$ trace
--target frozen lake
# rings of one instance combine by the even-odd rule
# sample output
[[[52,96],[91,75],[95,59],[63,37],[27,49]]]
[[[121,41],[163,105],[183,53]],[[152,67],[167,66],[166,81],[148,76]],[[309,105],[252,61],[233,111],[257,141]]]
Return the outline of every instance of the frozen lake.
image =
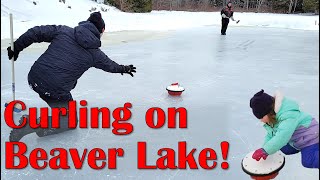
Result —
[[[182,30],[167,33],[159,38],[150,38],[140,41],[123,38],[120,43],[111,44],[105,43],[102,49],[109,57],[120,64],[134,64],[137,68],[137,73],[133,79],[128,75],[110,74],[93,68],[88,71],[79,79],[77,86],[72,92],[75,101],[88,100],[88,107],[108,107],[111,111],[127,102],[132,103],[132,117],[129,122],[134,126],[134,132],[127,136],[117,136],[111,133],[111,129],[83,129],[43,138],[39,138],[34,134],[21,139],[27,144],[29,149],[42,148],[48,150],[58,147],[65,148],[77,148],[80,152],[85,148],[100,148],[106,150],[110,148],[123,148],[126,156],[118,158],[117,170],[104,169],[100,170],[93,170],[86,163],[81,170],[75,170],[69,157],[70,170],[34,170],[29,166],[22,170],[4,170],[5,161],[4,144],[8,139],[10,129],[4,122],[4,111],[3,104],[12,98],[11,87],[11,62],[7,59],[6,46],[1,48],[1,115],[2,119],[1,134],[1,178],[8,179],[55,179],[59,176],[63,179],[181,179],[239,179],[244,180],[250,178],[241,170],[241,160],[249,152],[259,148],[262,144],[266,132],[259,121],[253,115],[249,106],[249,101],[253,94],[262,89],[271,95],[276,90],[281,90],[285,95],[299,101],[301,109],[319,119],[319,38],[318,31],[309,31],[282,29],[264,28],[229,27],[226,36],[220,36],[220,27],[212,26],[207,27]],[[215,150],[218,157],[218,166],[212,170],[137,170],[137,141],[147,141],[147,164],[154,165],[158,157],[157,150],[165,147],[177,149],[178,141],[184,141],[188,142],[187,151],[197,147],[196,156],[203,149],[207,147]],[[16,98],[26,103],[27,107],[43,107],[48,106],[27,85],[27,74],[34,61],[44,52],[45,48],[29,48],[21,53],[15,65],[16,69]],[[160,107],[165,110],[169,107],[185,107],[188,111],[188,129],[150,129],[145,122],[145,112],[152,107]],[[314,180],[319,179],[319,171],[304,168],[301,164],[300,154],[290,156],[286,156],[286,164],[277,179],[286,180],[303,179]],[[181,97],[169,97],[165,87],[174,82],[179,82],[186,90]],[[228,156],[229,170],[224,170],[219,166],[223,162],[220,145],[221,141],[228,141],[230,145]],[[16,119],[21,115],[17,114]]]

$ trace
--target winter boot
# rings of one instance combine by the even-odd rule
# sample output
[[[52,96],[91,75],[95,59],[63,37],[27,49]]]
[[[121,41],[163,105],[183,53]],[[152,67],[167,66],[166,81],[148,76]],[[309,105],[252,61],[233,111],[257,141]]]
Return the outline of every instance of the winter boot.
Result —
[[[60,119],[60,127],[58,128],[52,128],[50,127],[45,129],[39,128],[41,129],[37,130],[36,134],[40,137],[41,137],[57,134],[61,133],[66,131],[76,129],[74,128],[68,128],[68,117],[65,117],[61,116]],[[52,122],[52,118],[53,117],[49,116],[49,122]]]
[[[34,129],[30,127],[28,123],[23,127],[21,128],[13,129],[10,133],[10,134],[9,138],[10,142],[17,142],[21,140],[19,139],[22,139],[25,135],[33,133],[38,131],[36,130],[38,129]],[[20,118],[19,123],[21,125],[23,121],[23,117],[26,117],[28,120],[29,116],[28,115],[24,115]]]

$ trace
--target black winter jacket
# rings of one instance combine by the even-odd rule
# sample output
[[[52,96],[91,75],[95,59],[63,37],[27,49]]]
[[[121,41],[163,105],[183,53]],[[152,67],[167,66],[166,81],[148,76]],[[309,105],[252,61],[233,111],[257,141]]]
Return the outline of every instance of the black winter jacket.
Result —
[[[15,50],[21,51],[33,43],[47,42],[51,43],[48,48],[38,59],[33,65],[29,73],[29,82],[31,80],[38,85],[45,91],[57,95],[61,95],[68,94],[75,86],[78,80],[82,75],[86,71],[90,68],[93,67],[112,73],[120,73],[124,71],[124,67],[113,61],[98,48],[101,47],[100,34],[96,27],[90,21],[82,21],[77,27],[73,28],[66,26],[58,25],[60,26],[55,25],[37,26],[30,29],[18,38],[15,42]]]

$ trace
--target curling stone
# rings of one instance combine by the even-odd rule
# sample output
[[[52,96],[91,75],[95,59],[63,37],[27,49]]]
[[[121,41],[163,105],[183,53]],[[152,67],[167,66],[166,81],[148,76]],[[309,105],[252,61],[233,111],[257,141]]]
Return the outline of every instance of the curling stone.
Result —
[[[168,91],[169,95],[176,96],[180,96],[185,89],[181,86],[180,87],[179,83],[173,83],[165,89]]]
[[[252,179],[259,180],[267,180],[274,179],[278,174],[280,170],[284,167],[285,163],[285,157],[279,152],[276,153],[268,156],[266,160],[262,159],[262,158],[258,161],[252,158],[254,151],[246,155],[243,159],[241,165],[242,163],[242,168],[245,173],[251,176]]]

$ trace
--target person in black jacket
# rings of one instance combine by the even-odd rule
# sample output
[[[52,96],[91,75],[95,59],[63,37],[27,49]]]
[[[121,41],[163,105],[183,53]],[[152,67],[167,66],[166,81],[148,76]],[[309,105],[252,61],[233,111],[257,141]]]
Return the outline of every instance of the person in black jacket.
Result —
[[[228,2],[227,7],[226,7],[221,10],[222,24],[221,31],[221,35],[226,35],[226,31],[228,27],[229,21],[230,18],[231,20],[234,21],[236,20],[233,18],[233,12],[234,14],[232,7],[232,3],[230,2]],[[237,24],[239,21],[238,19]]]
[[[28,75],[28,81],[29,85],[51,108],[56,107],[68,107],[68,103],[73,100],[70,91],[75,88],[77,81],[85,71],[92,67],[100,69],[110,73],[126,73],[132,76],[136,72],[136,68],[132,65],[120,65],[113,61],[105,54],[100,50],[101,44],[100,39],[105,29],[105,24],[100,12],[93,12],[86,21],[80,22],[78,26],[74,28],[62,25],[51,25],[37,26],[30,29],[20,36],[14,43],[14,51],[9,47],[7,48],[9,59],[13,58],[17,60],[19,53],[33,43],[47,42],[51,43],[48,48],[34,63]],[[18,141],[26,135],[34,132],[40,137],[55,134],[69,130],[68,125],[68,116],[60,116],[60,128],[36,129],[30,128],[28,124],[22,128],[12,130],[9,137],[9,141]],[[22,116],[19,122],[22,123],[22,118],[27,116]]]

